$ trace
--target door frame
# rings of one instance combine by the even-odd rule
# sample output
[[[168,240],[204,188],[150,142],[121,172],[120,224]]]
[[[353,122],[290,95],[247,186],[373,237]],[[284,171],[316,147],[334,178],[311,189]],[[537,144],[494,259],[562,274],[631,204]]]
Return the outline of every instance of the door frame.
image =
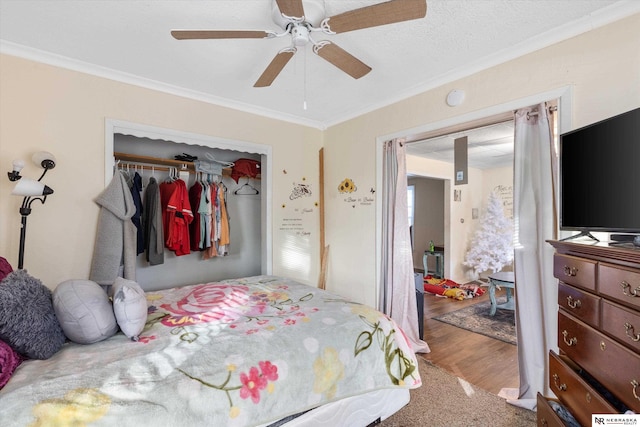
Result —
[[[537,94],[488,107],[468,113],[425,124],[409,129],[404,129],[385,135],[380,136],[376,138],[376,188],[383,188],[382,180],[383,176],[383,144],[387,141],[397,138],[403,138],[409,135],[424,133],[479,120],[552,100],[558,100],[558,135],[571,129],[573,86],[569,85]],[[376,267],[376,307],[379,303],[380,290],[383,286],[382,263],[382,232],[383,228],[382,219],[382,197],[376,197],[376,204],[376,231],[376,255],[375,259]],[[445,248],[450,238],[450,228],[445,227]],[[445,191],[452,191],[450,185],[445,184]],[[445,204],[445,224],[447,220],[446,202]],[[445,273],[448,268],[445,264]]]

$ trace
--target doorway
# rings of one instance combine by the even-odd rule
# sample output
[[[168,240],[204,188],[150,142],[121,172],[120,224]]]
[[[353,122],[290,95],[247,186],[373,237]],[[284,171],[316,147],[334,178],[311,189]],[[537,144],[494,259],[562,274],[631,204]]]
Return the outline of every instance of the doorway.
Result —
[[[464,285],[473,279],[468,276],[469,268],[462,264],[474,233],[479,227],[481,215],[487,204],[488,194],[492,191],[497,191],[502,199],[505,215],[512,219],[513,177],[513,119],[510,114],[506,121],[504,115],[487,119],[496,123],[450,132],[446,129],[442,129],[442,134],[407,144],[407,163],[410,156],[418,157],[424,172],[419,174],[414,171],[407,178],[409,184],[428,183],[439,189],[439,200],[435,201],[435,194],[415,192],[416,212],[421,207],[431,214],[434,226],[439,226],[442,242],[447,234],[449,243],[445,248],[446,279]],[[518,355],[517,346],[442,322],[435,318],[447,313],[463,309],[470,306],[487,302],[490,297],[486,294],[461,301],[444,298],[430,293],[424,293],[424,336],[432,351],[422,356],[432,363],[491,393],[498,394],[503,389],[517,388],[519,384]],[[451,179],[446,180],[428,171],[445,167],[450,171],[454,171],[454,140],[463,136],[468,140],[468,182],[464,185],[454,186]],[[425,249],[420,247],[417,225],[415,230],[414,265]],[[437,205],[436,213],[424,208],[424,204]],[[505,290],[497,291],[497,298],[504,298]],[[445,219],[445,201],[450,205]],[[429,200],[420,200],[421,196]]]
[[[437,248],[444,247],[445,227],[445,180],[431,178],[420,176],[408,175],[408,186],[413,188],[413,215],[411,220],[413,259],[414,271],[425,273],[423,252],[429,250],[431,241]],[[427,259],[428,267],[427,271],[436,271],[435,259]]]
[[[431,236],[426,242],[433,240],[437,246],[444,246],[445,277],[457,283],[463,284],[476,279],[470,267],[464,265],[471,238],[478,228],[491,193],[496,192],[504,208],[505,217],[513,220],[513,143],[514,137],[513,116],[510,114],[488,117],[483,124],[471,124],[465,128],[461,126],[441,129],[437,134],[431,133],[425,138],[415,138],[407,144],[407,164],[415,164],[408,176],[409,181],[438,183],[440,195],[438,200],[435,193],[416,193],[416,207],[420,204],[432,206],[433,210],[426,208],[425,212],[432,214],[433,218],[423,220],[433,227],[440,226],[440,231],[432,227]],[[453,185],[454,141],[462,136],[467,139],[467,182],[463,185]],[[415,254],[422,249],[417,236],[413,261],[422,254]],[[421,195],[429,200],[420,200]]]

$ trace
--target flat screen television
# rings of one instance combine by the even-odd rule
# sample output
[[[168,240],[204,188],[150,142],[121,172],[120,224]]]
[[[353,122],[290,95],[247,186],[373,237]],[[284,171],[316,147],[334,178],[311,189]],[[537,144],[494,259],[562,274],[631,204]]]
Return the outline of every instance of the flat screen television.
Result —
[[[559,148],[560,170],[560,229],[579,231],[573,238],[586,235],[597,240],[589,232],[640,233],[640,108],[638,108],[560,135]],[[612,240],[626,240],[633,240],[633,234],[612,235]]]

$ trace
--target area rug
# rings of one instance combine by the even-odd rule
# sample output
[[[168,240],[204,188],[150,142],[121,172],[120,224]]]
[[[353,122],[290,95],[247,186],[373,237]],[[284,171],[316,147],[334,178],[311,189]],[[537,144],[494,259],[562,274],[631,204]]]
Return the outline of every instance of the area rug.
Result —
[[[517,344],[516,333],[514,318],[514,311],[497,309],[495,316],[489,315],[490,307],[490,301],[487,300],[464,308],[435,317],[434,319],[472,332],[480,334],[515,345]],[[506,297],[497,297],[497,303],[500,304],[506,302]]]
[[[418,356],[420,374],[423,384],[420,388],[410,390],[411,398],[409,404],[395,414],[380,423],[379,427],[464,427],[475,426],[510,427],[536,427],[536,413],[528,410],[510,405],[504,399],[477,387],[455,376]]]

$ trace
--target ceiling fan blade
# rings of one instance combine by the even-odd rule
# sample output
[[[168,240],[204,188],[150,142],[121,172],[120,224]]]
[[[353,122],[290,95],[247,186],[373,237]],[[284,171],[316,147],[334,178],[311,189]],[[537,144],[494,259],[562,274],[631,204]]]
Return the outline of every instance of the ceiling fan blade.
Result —
[[[362,77],[371,71],[371,67],[368,66],[361,61],[338,46],[336,44],[325,41],[314,46],[314,52],[318,55],[354,78],[357,79]]]
[[[286,16],[300,18],[304,16],[304,11],[303,7],[302,0],[275,0],[281,13]]]
[[[174,30],[170,32],[174,38],[179,40],[192,39],[226,39],[249,38],[266,38],[273,34],[266,31],[240,30]]]
[[[277,54],[259,78],[254,85],[254,87],[265,87],[270,86],[275,79],[293,56],[296,51],[295,48],[289,48],[281,51]]]
[[[393,0],[353,10],[328,18],[328,24],[329,30],[336,33],[340,33],[383,25],[406,21],[425,17],[427,9],[426,0]]]

